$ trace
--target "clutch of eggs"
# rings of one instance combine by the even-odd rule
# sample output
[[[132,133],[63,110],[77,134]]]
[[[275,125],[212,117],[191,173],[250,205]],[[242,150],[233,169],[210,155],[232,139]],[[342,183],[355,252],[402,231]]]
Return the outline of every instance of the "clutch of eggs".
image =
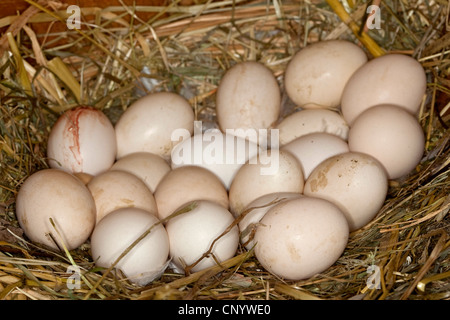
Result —
[[[425,137],[417,118],[417,112],[425,93],[426,81],[424,70],[416,60],[405,55],[389,54],[369,61],[361,48],[347,41],[333,40],[306,46],[293,56],[286,69],[283,80],[288,96],[298,107],[296,112],[280,120],[281,103],[279,83],[268,67],[258,62],[239,62],[224,73],[217,90],[216,110],[219,130],[194,135],[194,112],[188,101],[176,93],[168,92],[153,93],[138,99],[127,108],[114,127],[100,110],[86,106],[79,106],[63,113],[50,131],[47,149],[49,169],[38,171],[26,179],[18,193],[16,211],[18,221],[29,239],[55,250],[75,249],[87,240],[91,241],[93,261],[99,266],[109,268],[131,244],[147,232],[147,236],[117,263],[116,267],[136,285],[144,285],[159,277],[169,265],[181,273],[190,265],[195,272],[230,258],[236,253],[239,243],[248,250],[253,249],[262,266],[280,278],[303,279],[324,271],[341,256],[351,232],[367,226],[377,215],[387,196],[388,180],[400,178],[412,171],[422,158]],[[278,130],[278,146],[256,145],[239,134],[249,130]],[[239,163],[223,163],[229,153],[236,152],[236,144],[230,142],[244,141],[247,149]],[[207,162],[213,141],[222,141],[221,148],[213,148],[220,163]],[[260,160],[263,154],[277,160],[274,168]],[[173,130],[183,130],[187,135],[181,140],[173,140]],[[264,169],[272,174],[260,174]]]

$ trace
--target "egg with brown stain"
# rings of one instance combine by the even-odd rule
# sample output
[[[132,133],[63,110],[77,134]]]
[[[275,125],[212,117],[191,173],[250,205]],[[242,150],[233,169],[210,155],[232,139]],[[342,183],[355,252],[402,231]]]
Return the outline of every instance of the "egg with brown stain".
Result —
[[[51,168],[61,169],[71,173],[76,173],[80,172],[95,175],[105,171],[111,167],[115,160],[117,147],[114,128],[112,124],[105,114],[101,110],[88,106],[77,106],[61,115],[53,126],[48,139],[47,150],[48,163]]]

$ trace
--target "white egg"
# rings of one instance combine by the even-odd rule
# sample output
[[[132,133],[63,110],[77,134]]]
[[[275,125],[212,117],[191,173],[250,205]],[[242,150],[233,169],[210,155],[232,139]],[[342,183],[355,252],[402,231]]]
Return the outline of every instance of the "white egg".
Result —
[[[30,240],[57,250],[63,250],[64,246],[69,250],[75,249],[84,243],[90,236],[96,221],[96,210],[94,201],[88,189],[79,179],[64,171],[56,169],[45,169],[36,172],[27,178],[19,190],[16,201],[16,216],[21,227]]]
[[[190,271],[196,272],[212,266],[216,265],[216,261],[221,262],[231,258],[235,255],[239,242],[239,233],[237,225],[232,226],[234,219],[231,213],[222,206],[214,202],[203,200],[195,201],[196,205],[191,211],[185,212],[169,220],[166,225],[166,229],[169,237],[170,245],[170,254],[172,261],[179,272],[184,272],[185,267],[195,264]],[[203,259],[202,256],[209,252]]]
[[[425,138],[423,130],[417,118],[403,108],[392,105],[379,105],[368,109],[358,116],[355,120],[349,132],[349,138],[348,142],[350,151],[360,152],[368,154],[379,160],[386,170],[389,179],[395,179],[400,178],[411,172],[421,162],[425,147]]]
[[[194,112],[187,100],[178,94],[170,92],[158,92],[142,97],[129,106],[120,117],[115,127],[117,142],[117,160],[128,154],[138,152],[148,152],[162,156],[164,159],[169,160],[171,151],[178,141],[172,141],[172,133],[176,130],[183,129],[188,131],[192,136],[193,130]]]
[[[229,199],[230,211],[235,215],[239,215],[245,207],[246,207],[255,199],[266,194],[278,192],[293,192],[302,193],[304,185],[304,179],[301,166],[296,158],[288,152],[282,151],[275,149],[270,149],[251,159],[239,169],[230,187],[229,194]]]
[[[343,117],[338,112],[325,109],[302,109],[288,116],[274,127],[279,130],[279,144],[282,146],[297,138],[307,134],[318,132],[324,132],[335,135],[346,141],[348,136],[349,127]]]
[[[399,106],[411,113],[415,115],[418,111],[426,89],[426,75],[424,69],[418,61],[411,57],[401,54],[387,54],[371,60],[356,71],[349,80],[345,87],[342,98],[341,110],[344,118],[350,126],[352,125],[356,118],[364,111],[373,106],[381,104],[390,104]]]
[[[48,163],[51,168],[61,169],[73,173],[81,172],[96,175],[109,169],[115,161],[117,147],[114,128],[110,121],[103,112],[92,107],[84,106],[79,106],[65,112],[64,114],[60,116],[52,128],[48,139],[47,150]]]
[[[169,242],[168,235],[163,225],[159,222],[158,218],[142,209],[134,208],[124,208],[113,211],[109,214],[97,224],[91,237],[91,250],[93,260],[97,266],[107,268],[111,267],[122,254],[127,250],[129,251],[121,258],[115,266],[115,268],[121,270],[130,281],[138,285],[145,285],[160,277],[165,270],[168,264],[169,252]],[[147,232],[149,233],[145,237],[139,238]],[[139,240],[133,248],[128,248]]]
[[[303,195],[299,193],[287,192],[278,192],[264,195],[256,199],[249,204],[241,213],[242,217],[238,217],[242,220],[239,221],[240,237],[241,242],[245,247],[248,250],[252,249],[255,244],[253,238],[257,227],[260,221],[264,216],[270,208],[283,201],[290,199],[297,198]]]
[[[155,191],[154,195],[158,210],[158,215],[160,219],[164,219],[171,215],[178,208],[188,202],[201,199],[212,201],[227,209],[229,204],[227,191],[224,185],[216,175],[205,168],[194,166],[184,166],[172,170],[162,179]]]
[[[322,199],[304,196],[298,198],[286,200],[269,209],[258,225],[255,235],[255,256],[264,268],[273,274],[284,279],[295,280],[306,279],[324,271],[334,264],[342,254],[348,242],[349,232],[347,221],[344,215],[339,208],[330,202]]]
[[[172,163],[172,169],[188,165],[195,165],[206,169],[216,174],[228,190],[234,177],[241,166],[246,163],[248,159],[257,155],[259,148],[257,144],[241,137],[223,133],[219,130],[209,130],[203,133],[199,133],[183,141],[173,148],[171,159]]]
[[[281,148],[281,150],[290,152],[299,162],[303,171],[304,179],[308,178],[313,169],[323,161],[335,155],[349,151],[348,143],[335,135],[322,132],[318,133],[313,133],[302,136],[293,140]]]
[[[364,51],[358,46],[348,41],[340,40],[329,40],[327,41],[321,41],[308,45],[302,49],[293,56],[286,69],[285,76],[285,86],[287,93],[293,102],[298,106],[304,108],[339,108],[344,87],[351,75],[361,66],[367,62],[367,57]]]
[[[325,199],[337,205],[345,215],[348,221],[350,231],[356,230],[364,226],[374,218],[384,203],[388,189],[388,184],[387,175],[382,165],[374,158],[366,154],[351,152],[347,152],[332,157],[324,161],[317,166],[306,181],[304,189],[304,195]]]
[[[269,128],[278,118],[280,112],[281,98],[279,86],[271,70],[261,63],[250,61],[236,64],[228,70],[222,78],[217,89],[216,106],[217,119],[220,129],[224,132],[228,129],[252,129],[256,130]]]
[[[154,192],[157,186],[162,179],[171,169],[169,163],[160,156],[146,152],[137,152],[135,153],[129,154],[121,158],[114,163],[110,170],[120,170],[128,172],[140,178],[147,186],[151,192]]]
[[[157,207],[156,202],[152,193],[141,179],[132,174],[125,171],[117,170],[104,172],[92,178],[87,185],[95,201],[97,216],[97,223],[110,213],[120,208],[133,207],[139,208],[145,210],[151,214],[157,216]]]

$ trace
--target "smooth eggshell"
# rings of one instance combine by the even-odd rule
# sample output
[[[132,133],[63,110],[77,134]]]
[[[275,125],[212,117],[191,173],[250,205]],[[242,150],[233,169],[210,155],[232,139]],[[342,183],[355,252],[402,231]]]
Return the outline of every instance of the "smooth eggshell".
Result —
[[[209,200],[219,204],[223,207],[228,209],[229,204],[227,191],[224,185],[216,175],[205,168],[194,166],[184,166],[172,170],[162,179],[155,191],[154,195],[157,205],[159,218],[163,219],[174,213],[176,209],[189,202],[196,200]]]
[[[318,165],[305,182],[304,195],[314,197],[325,199],[337,205],[346,216],[351,232],[364,226],[374,218],[384,203],[388,189],[388,182],[386,173],[382,165],[374,158],[366,154],[351,152],[347,152],[330,158]]]
[[[61,169],[73,173],[80,172],[95,175],[105,171],[111,167],[115,160],[117,148],[114,127],[110,121],[103,112],[92,107],[84,106],[79,106],[65,112],[64,114],[60,116],[52,128],[48,138],[47,151],[48,163],[51,168]]]
[[[221,80],[217,89],[216,104],[216,108],[217,120],[220,128],[224,133],[226,129],[265,129],[270,127],[278,118],[280,111],[281,96],[278,84],[270,69],[258,62],[249,61],[239,63],[230,68],[225,74]]]
[[[284,201],[271,208],[261,220],[255,234],[255,254],[258,260],[265,269],[281,278],[293,280],[302,280],[324,271],[334,264],[342,254],[347,244],[349,235],[348,225],[345,217],[338,207],[326,200],[304,196],[299,198]]]
[[[342,93],[345,85],[350,77],[356,70],[367,62],[367,57],[364,51],[356,45],[348,41],[340,40],[329,40],[314,43],[305,47],[295,54],[287,66],[285,74],[285,87],[288,95],[294,103],[303,108],[336,108],[340,105]]]
[[[132,174],[125,171],[117,170],[104,172],[92,178],[87,185],[95,201],[97,216],[97,223],[111,212],[121,208],[134,207],[142,209],[147,211],[151,214],[157,216],[157,207],[156,202],[152,193],[141,179]]]
[[[241,214],[239,224],[240,234],[240,238],[241,242],[248,251],[255,245],[253,238],[257,227],[260,221],[264,216],[270,208],[283,201],[295,198],[301,197],[303,195],[299,193],[287,192],[278,192],[264,195],[256,199],[249,204],[244,210]]]
[[[222,206],[214,202],[202,200],[195,202],[196,206],[191,211],[185,212],[169,220],[166,225],[166,229],[169,236],[170,246],[170,254],[172,261],[180,272],[184,272],[184,267],[195,263],[213,246],[211,251],[215,258],[209,255],[193,267],[191,271],[196,272],[217,264],[215,259],[220,262],[232,258],[236,252],[239,242],[239,233],[237,225],[231,226],[234,220],[232,214]],[[229,227],[229,231],[219,238]]]
[[[354,122],[349,132],[349,137],[348,142],[350,151],[361,152],[368,154],[380,161],[387,171],[389,179],[397,179],[411,172],[420,162],[424,152],[425,144],[425,139],[423,130],[417,118],[402,108],[391,105],[380,105],[371,108],[362,113]]]
[[[301,136],[312,133],[319,132],[324,132],[335,135],[346,141],[348,136],[349,127],[343,117],[338,112],[325,109],[302,109],[288,116],[274,127],[279,130],[279,144],[282,146]]]
[[[134,152],[149,152],[159,155],[168,160],[173,147],[178,141],[172,141],[171,136],[175,130],[184,129],[193,134],[194,111],[186,99],[176,93],[168,92],[159,92],[150,94],[139,99],[129,106],[121,116],[116,124],[115,128],[117,140],[117,159]]]
[[[81,183],[82,181],[86,186],[93,177],[93,175],[87,173],[81,172],[77,172],[72,174],[79,179],[80,179]]]
[[[96,222],[96,210],[94,201],[88,189],[79,179],[64,171],[56,169],[43,169],[33,174],[27,178],[19,190],[16,201],[16,216],[21,227],[30,240],[40,243],[53,249],[63,249],[63,244],[70,250],[77,248],[89,238]],[[52,225],[50,219],[55,223],[57,231]]]
[[[228,190],[235,175],[241,166],[246,163],[248,159],[254,157],[258,152],[259,148],[257,144],[243,138],[229,134],[225,134],[216,129],[197,134],[181,142],[173,148],[171,159],[173,169],[183,166],[190,165],[198,166],[206,169],[216,174]]]
[[[171,169],[171,168],[168,162],[160,156],[146,152],[139,152],[135,153],[129,154],[121,158],[114,163],[110,170],[120,170],[128,172],[140,178],[147,186],[152,193],[154,192],[157,186],[162,179]]]
[[[229,197],[230,209],[233,214],[238,215],[255,199],[266,194],[278,192],[293,192],[302,193],[304,185],[304,179],[301,167],[296,158],[288,152],[272,149],[261,153],[257,156],[251,159],[239,169],[231,185],[229,192]]]
[[[356,118],[364,111],[373,106],[381,104],[390,104],[400,106],[412,114],[416,114],[420,107],[426,88],[426,77],[424,69],[418,61],[411,57],[400,54],[388,54],[376,58],[370,61],[357,70],[349,80],[345,87],[342,98],[341,109],[344,118],[348,124],[352,125]]]
[[[160,276],[164,271],[168,264],[169,252],[169,239],[166,231],[162,224],[160,224],[158,218],[141,209],[135,208],[122,208],[112,212],[98,223],[91,237],[91,250],[93,259],[96,265],[101,267],[108,268],[118,259],[121,254],[149,229],[152,230],[132,248],[126,255],[121,258],[115,266],[115,268],[120,269],[131,282],[140,285],[146,285]]]
[[[289,152],[296,157],[302,167],[304,179],[307,179],[312,171],[323,161],[335,155],[350,151],[347,142],[334,135],[322,132],[317,133],[311,133],[295,139],[281,148],[281,150]]]

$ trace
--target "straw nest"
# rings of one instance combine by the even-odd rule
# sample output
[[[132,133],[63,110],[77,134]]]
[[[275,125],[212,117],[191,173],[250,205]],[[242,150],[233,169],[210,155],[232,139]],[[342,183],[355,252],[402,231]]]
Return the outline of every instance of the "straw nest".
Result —
[[[21,16],[0,18],[1,27],[7,29],[1,38],[0,171],[0,299],[347,299],[450,299],[450,229],[448,213],[450,209],[450,132],[450,77],[450,22],[447,15],[448,0],[381,1],[381,29],[363,30],[368,1],[307,1],[196,1],[186,6],[175,2],[163,7],[140,6],[97,8],[81,8],[83,29],[52,32],[51,25],[67,21],[66,7],[56,1],[28,1],[31,7]],[[72,252],[54,253],[27,241],[15,218],[15,195],[23,182],[31,173],[46,167],[46,142],[50,128],[60,113],[78,104],[89,104],[103,110],[114,123],[129,104],[147,92],[166,90],[178,92],[190,100],[198,120],[214,122],[215,89],[223,72],[238,61],[259,60],[273,71],[282,86],[284,70],[292,55],[305,45],[325,39],[347,39],[362,46],[370,58],[386,52],[401,52],[415,57],[427,71],[428,85],[419,116],[426,138],[423,160],[409,176],[390,183],[389,195],[378,215],[369,225],[352,233],[347,247],[341,258],[328,270],[309,279],[300,281],[283,281],[263,270],[252,253],[240,248],[235,257],[219,265],[197,273],[182,275],[167,270],[161,278],[145,287],[134,286],[112,271],[106,274],[95,269],[89,254],[89,242]],[[72,290],[67,287],[73,264],[82,270],[81,284]],[[29,25],[49,22],[48,34],[36,34]],[[284,93],[282,117],[295,110]],[[141,12],[153,14],[151,19],[145,21],[138,17]],[[377,276],[380,280],[379,286],[371,285]]]

